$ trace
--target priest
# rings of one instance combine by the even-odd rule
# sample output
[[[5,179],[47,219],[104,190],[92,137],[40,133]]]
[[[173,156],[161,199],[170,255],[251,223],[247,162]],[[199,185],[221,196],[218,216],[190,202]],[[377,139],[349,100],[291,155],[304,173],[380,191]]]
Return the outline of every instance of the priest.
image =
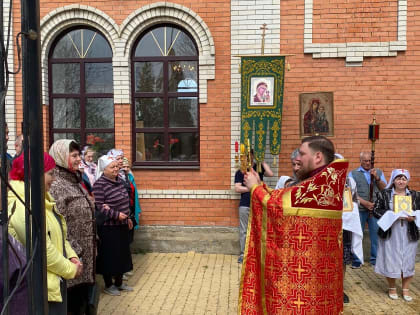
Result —
[[[302,140],[297,159],[302,166],[296,174],[300,182],[293,187],[276,190],[272,190],[259,180],[258,174],[251,170],[246,174],[245,182],[251,193],[251,210],[242,272],[239,301],[239,313],[245,314],[340,314],[343,310],[343,260],[342,223],[343,193],[345,185],[348,162],[344,160],[334,160],[334,145],[330,140],[322,136],[312,136]]]

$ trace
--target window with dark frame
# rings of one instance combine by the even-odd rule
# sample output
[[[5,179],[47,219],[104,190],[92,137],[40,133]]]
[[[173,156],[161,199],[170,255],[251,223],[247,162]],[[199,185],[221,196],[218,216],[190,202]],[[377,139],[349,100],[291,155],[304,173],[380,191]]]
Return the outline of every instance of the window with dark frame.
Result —
[[[113,85],[112,50],[105,37],[94,29],[86,28],[73,28],[60,35],[53,44],[49,56],[49,90],[50,106],[49,110],[50,132],[50,144],[59,139],[74,139],[82,146],[89,144],[94,148],[98,156],[102,155],[115,146]]]
[[[143,33],[135,43],[132,53],[132,115],[133,137],[133,165],[149,167],[182,167],[199,166],[199,117],[198,62],[198,50],[191,36],[185,31],[177,26],[171,25],[159,25]]]

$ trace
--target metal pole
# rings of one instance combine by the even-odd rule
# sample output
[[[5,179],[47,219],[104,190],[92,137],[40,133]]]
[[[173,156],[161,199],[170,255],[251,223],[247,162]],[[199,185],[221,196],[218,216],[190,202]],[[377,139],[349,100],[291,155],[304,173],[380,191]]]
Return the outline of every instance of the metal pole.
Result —
[[[0,6],[0,84],[0,140],[1,156],[0,154],[1,162],[1,171],[5,179],[7,179],[7,156],[6,158],[7,145],[5,137],[6,128],[5,113],[5,97],[6,93],[5,84],[5,70],[4,63],[5,59],[4,32],[3,5],[3,1]],[[4,306],[9,294],[9,267],[8,244],[7,242],[8,238],[8,230],[7,225],[8,221],[7,200],[7,191],[6,186],[1,180],[1,212],[0,223],[2,226],[2,262],[3,284],[3,304]],[[9,315],[9,308],[6,306],[4,310],[4,314]]]
[[[22,39],[23,102],[23,108],[28,111],[25,114],[28,120],[29,144],[30,176],[31,206],[33,215],[32,226],[32,244],[35,244],[35,239],[39,238],[33,264],[33,298],[34,310],[33,314],[46,314],[48,309],[47,300],[46,259],[45,213],[44,192],[43,130],[41,94],[40,39],[39,0],[22,0],[22,32],[26,35]]]

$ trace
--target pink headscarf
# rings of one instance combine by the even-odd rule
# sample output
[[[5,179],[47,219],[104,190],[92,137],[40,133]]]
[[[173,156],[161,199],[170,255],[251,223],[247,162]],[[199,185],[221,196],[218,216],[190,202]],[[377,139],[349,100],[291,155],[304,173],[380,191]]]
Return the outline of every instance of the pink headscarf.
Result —
[[[13,162],[11,171],[9,175],[11,180],[18,180],[23,181],[24,179],[24,154],[21,154],[20,156],[16,158]],[[56,165],[54,160],[48,153],[44,152],[44,173],[45,173],[54,168],[55,168]]]

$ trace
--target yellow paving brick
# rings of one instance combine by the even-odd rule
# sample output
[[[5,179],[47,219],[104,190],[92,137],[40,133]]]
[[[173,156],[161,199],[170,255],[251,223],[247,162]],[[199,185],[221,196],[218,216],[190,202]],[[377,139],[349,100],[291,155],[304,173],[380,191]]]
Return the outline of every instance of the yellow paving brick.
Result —
[[[147,315],[198,315],[203,314],[236,315],[237,311],[238,296],[241,271],[241,265],[237,263],[237,256],[228,255],[204,254],[191,252],[179,254],[152,253],[144,255],[133,255],[134,274],[127,283],[134,288],[134,292],[123,292],[121,296],[115,297],[101,295],[98,314],[105,315],[132,315],[136,314]],[[346,275],[344,285],[345,291],[350,298],[350,303],[345,305],[344,314],[349,315],[379,314],[384,315],[398,314],[411,315],[420,314],[420,262],[416,266],[416,274],[411,284],[411,291],[414,301],[409,304],[401,299],[394,301],[387,297],[387,285],[384,278],[374,273],[373,268],[367,265],[358,270],[348,269]],[[397,284],[398,293],[401,294],[401,282]]]

